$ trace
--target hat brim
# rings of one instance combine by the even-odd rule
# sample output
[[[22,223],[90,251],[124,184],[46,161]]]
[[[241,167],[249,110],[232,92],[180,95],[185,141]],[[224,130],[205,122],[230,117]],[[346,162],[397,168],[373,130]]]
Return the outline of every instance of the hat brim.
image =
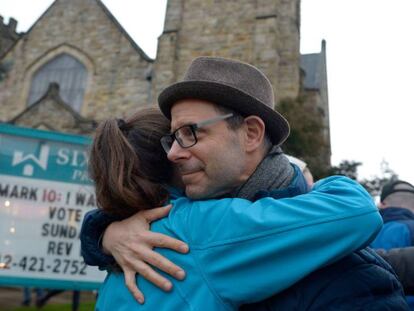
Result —
[[[257,99],[237,89],[230,86],[214,82],[206,81],[182,81],[174,84],[164,89],[160,94],[158,98],[159,107],[164,115],[171,120],[171,107],[178,101],[193,98],[212,102],[218,105],[232,109],[244,116],[254,115],[260,117],[264,122],[266,127],[266,131],[274,145],[280,145],[288,138],[290,129],[287,120],[280,114]]]

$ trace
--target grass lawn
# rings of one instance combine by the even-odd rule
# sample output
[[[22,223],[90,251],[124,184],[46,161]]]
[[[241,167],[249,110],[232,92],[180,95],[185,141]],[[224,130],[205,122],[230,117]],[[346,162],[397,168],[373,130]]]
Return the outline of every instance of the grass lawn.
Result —
[[[48,304],[43,307],[44,308],[38,309],[34,306],[28,307],[21,307],[4,310],[5,311],[57,311],[71,311],[71,304]],[[79,311],[90,311],[94,310],[94,308],[95,302],[84,302],[80,304]]]

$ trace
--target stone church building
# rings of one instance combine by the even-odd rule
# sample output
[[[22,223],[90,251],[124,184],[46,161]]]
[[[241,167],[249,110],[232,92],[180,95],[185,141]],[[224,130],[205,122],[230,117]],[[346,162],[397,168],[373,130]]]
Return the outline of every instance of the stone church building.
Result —
[[[166,86],[180,79],[192,59],[201,55],[235,58],[256,65],[270,78],[278,101],[306,94],[307,105],[315,108],[322,116],[326,140],[329,144],[329,111],[327,85],[325,43],[322,42],[321,53],[300,55],[300,0],[168,0],[163,33],[159,36],[157,55],[155,59],[150,58],[128,34],[100,0],[56,0],[25,34],[16,33],[16,21],[12,19],[6,24],[0,16],[0,121],[22,126],[81,134],[91,134],[97,123],[104,118],[129,115],[139,107],[154,104],[158,93]],[[330,153],[325,161],[330,163]]]

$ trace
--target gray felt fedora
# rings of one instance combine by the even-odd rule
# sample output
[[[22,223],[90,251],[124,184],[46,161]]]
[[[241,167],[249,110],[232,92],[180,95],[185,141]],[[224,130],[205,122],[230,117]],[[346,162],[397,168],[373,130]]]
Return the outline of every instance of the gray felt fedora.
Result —
[[[287,121],[283,116],[273,109],[274,105],[274,98],[273,89],[270,82],[264,74],[254,66],[238,61],[229,59],[212,57],[198,57],[192,61],[182,81],[171,85],[163,90],[158,97],[158,101],[161,111],[167,118],[171,119],[171,108],[173,104],[180,100],[194,98],[209,101],[214,103],[234,110],[244,116],[255,115],[260,117],[265,123],[266,127],[266,131],[275,145],[280,145],[285,141],[289,134],[289,125]]]

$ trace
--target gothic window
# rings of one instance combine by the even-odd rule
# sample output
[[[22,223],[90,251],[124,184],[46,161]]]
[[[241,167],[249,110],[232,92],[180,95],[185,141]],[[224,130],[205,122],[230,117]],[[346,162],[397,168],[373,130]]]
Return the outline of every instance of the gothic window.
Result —
[[[30,92],[28,98],[28,105],[31,105],[41,98],[46,92],[51,82],[55,82],[59,84],[60,95],[64,102],[71,106],[76,111],[80,111],[83,101],[86,86],[87,76],[87,71],[85,66],[71,55],[63,53],[57,56],[38,69],[34,75],[31,82]]]

